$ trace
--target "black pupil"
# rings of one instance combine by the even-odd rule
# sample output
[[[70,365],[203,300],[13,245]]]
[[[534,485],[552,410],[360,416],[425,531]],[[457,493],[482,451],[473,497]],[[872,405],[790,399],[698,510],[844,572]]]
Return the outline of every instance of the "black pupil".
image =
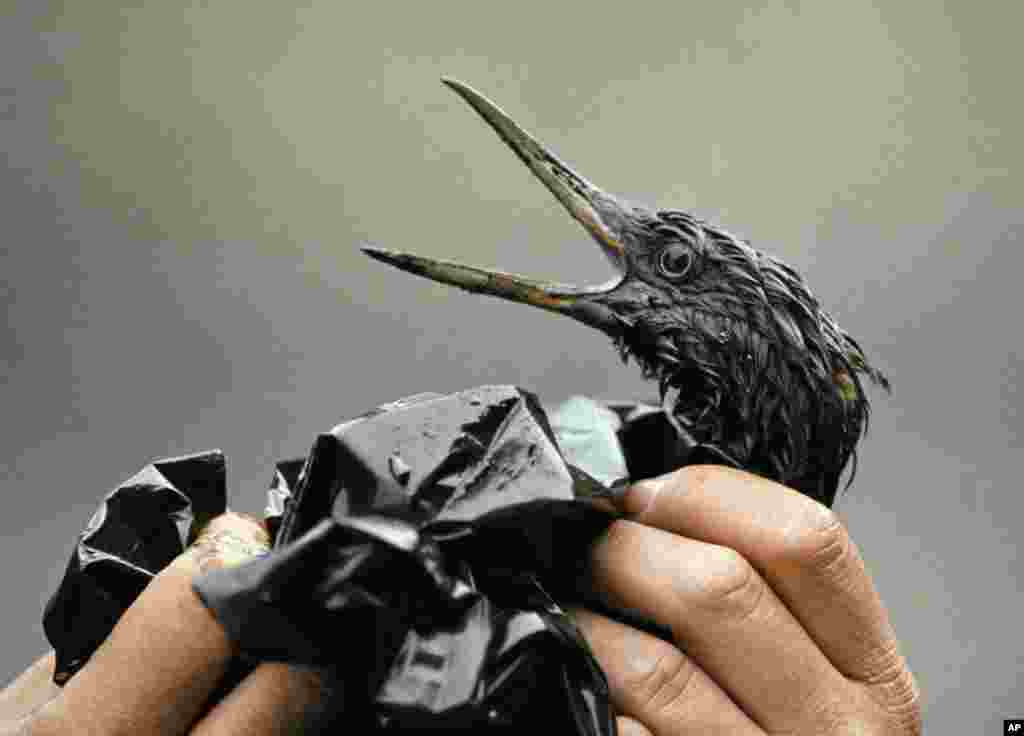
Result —
[[[689,269],[691,262],[691,255],[685,247],[680,245],[674,245],[667,248],[661,253],[660,264],[662,269],[666,275],[676,277],[684,275]]]

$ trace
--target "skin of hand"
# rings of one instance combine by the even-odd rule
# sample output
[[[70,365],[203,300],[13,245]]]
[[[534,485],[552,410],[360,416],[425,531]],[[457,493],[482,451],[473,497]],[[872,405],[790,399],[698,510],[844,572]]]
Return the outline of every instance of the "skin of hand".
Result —
[[[297,725],[314,718],[326,696],[318,673],[281,664],[262,664],[247,673],[225,696],[212,702],[235,654],[223,630],[192,590],[192,577],[211,569],[237,563],[269,549],[269,537],[261,522],[230,512],[213,519],[200,534],[195,543],[153,579],[88,662],[61,690],[51,683],[54,662],[52,653],[40,659],[0,694],[0,734],[24,736],[116,736],[132,734],[181,735],[274,734],[297,733]]]
[[[690,466],[659,478],[634,484],[619,502],[626,518],[616,521],[594,547],[589,581],[613,609],[632,609],[671,630],[671,643],[583,609],[572,613],[608,678],[621,733],[630,735],[747,734],[905,735],[922,733],[920,694],[912,674],[902,656],[886,613],[857,548],[833,511],[791,489],[738,470],[713,466]]]
[[[623,736],[679,736],[690,733],[907,735],[922,732],[918,688],[900,653],[886,613],[856,548],[833,512],[788,488],[740,471],[698,465],[634,485],[620,501],[625,513],[593,547],[590,581],[612,607],[632,609],[672,630],[670,643],[583,609],[572,613],[608,677]],[[214,520],[193,546],[152,581],[86,666],[57,695],[48,683],[53,656],[39,660],[0,695],[0,734],[46,736],[153,733],[215,735],[295,733],[313,721],[331,697],[318,674],[284,665],[261,664],[221,699],[210,703],[234,653],[222,630],[191,590],[191,577],[214,566],[233,563],[265,548],[267,535],[257,521],[231,513]]]

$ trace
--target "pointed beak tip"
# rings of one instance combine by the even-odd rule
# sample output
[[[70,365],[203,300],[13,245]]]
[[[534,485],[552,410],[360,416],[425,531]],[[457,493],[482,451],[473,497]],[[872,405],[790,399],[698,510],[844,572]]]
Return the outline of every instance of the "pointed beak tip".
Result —
[[[481,94],[465,83],[452,77],[441,77],[441,82],[466,102],[478,110],[479,114],[484,114],[480,109],[481,100],[485,100]]]
[[[467,87],[467,85],[459,80],[449,76],[442,76],[440,79],[441,83],[457,92]]]
[[[382,249],[368,245],[362,245],[359,249],[366,255],[372,259],[392,265],[396,265],[398,253]]]

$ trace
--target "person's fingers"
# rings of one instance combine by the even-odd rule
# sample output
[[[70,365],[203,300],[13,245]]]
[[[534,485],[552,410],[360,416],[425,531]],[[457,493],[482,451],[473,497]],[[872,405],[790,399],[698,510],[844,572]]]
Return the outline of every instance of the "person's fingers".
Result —
[[[578,608],[572,615],[608,679],[612,702],[617,711],[639,723],[632,727],[636,733],[648,732],[654,736],[683,736],[687,734],[716,734],[755,735],[764,733],[701,668],[672,644],[598,614]]]
[[[46,733],[119,734],[183,734],[202,710],[208,696],[225,672],[231,656],[230,644],[221,628],[191,590],[191,574],[178,566],[170,566],[157,575],[116,625],[110,636],[96,651],[88,663],[66,685],[62,694],[38,714],[45,721],[56,721],[62,727]]]
[[[190,733],[190,736],[272,736],[279,734],[297,734],[316,727],[317,723],[323,716],[327,701],[339,698],[339,693],[329,691],[318,672],[281,663],[263,663],[247,675],[245,679],[207,713]]]
[[[633,610],[670,628],[676,645],[722,687],[744,711],[769,732],[793,732],[816,726],[825,731],[847,683],[754,569],[735,550],[682,537],[628,520],[617,520],[593,547],[590,572],[592,583],[613,609]]]
[[[0,692],[0,726],[16,723],[31,714],[60,693],[60,689],[52,680],[55,667],[55,655],[52,651],[38,659]]]
[[[192,577],[199,572],[238,561],[268,547],[269,537],[257,520],[231,513],[213,519],[194,545],[158,574],[122,617],[85,666],[66,684],[61,694],[38,712],[34,734],[100,734],[110,736],[144,733],[164,736],[185,733],[207,705],[209,696],[227,670],[233,649],[220,625],[191,589]]]
[[[910,698],[917,690],[901,656],[888,616],[857,549],[840,520],[829,508],[791,489],[739,470],[714,466],[692,466],[651,481],[642,481],[627,491],[623,503],[633,520],[667,531],[736,550],[758,570],[838,670],[851,679],[867,683],[893,682],[897,698]]]

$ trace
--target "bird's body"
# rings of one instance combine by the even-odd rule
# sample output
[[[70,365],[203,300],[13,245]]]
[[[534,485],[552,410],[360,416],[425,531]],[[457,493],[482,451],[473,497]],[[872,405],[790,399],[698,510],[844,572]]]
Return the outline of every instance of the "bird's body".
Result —
[[[593,186],[540,145],[494,105],[462,83],[446,82],[474,107],[593,236],[622,276],[598,287],[567,287],[417,256],[367,248],[367,254],[411,272],[466,289],[529,304],[571,316],[610,335],[624,358],[633,358],[648,377],[658,382],[664,406],[683,442],[706,449],[736,465],[791,486],[829,505],[867,423],[869,408],[861,378],[889,387],[884,375],[870,366],[860,346],[823,310],[799,273],[778,259],[758,251],[744,241],[683,211],[656,211],[623,202]]]

